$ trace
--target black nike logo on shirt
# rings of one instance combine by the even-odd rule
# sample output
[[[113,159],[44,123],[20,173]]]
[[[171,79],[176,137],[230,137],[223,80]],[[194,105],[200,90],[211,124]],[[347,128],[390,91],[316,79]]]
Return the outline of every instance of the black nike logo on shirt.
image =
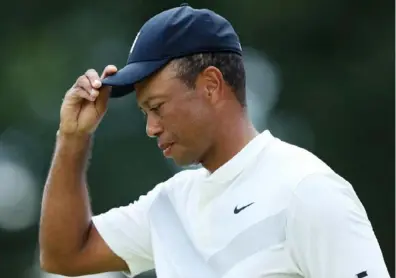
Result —
[[[236,206],[234,209],[234,214],[237,214],[246,208],[252,205],[253,204],[255,203],[253,202],[249,204],[239,208]]]
[[[357,278],[361,278],[368,277],[367,271],[362,271],[364,272],[359,273],[355,276],[357,276]]]

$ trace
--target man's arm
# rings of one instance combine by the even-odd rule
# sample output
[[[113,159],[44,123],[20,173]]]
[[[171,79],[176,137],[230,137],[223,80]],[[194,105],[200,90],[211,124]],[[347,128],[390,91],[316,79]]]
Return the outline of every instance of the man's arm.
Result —
[[[90,154],[91,140],[92,135],[99,124],[107,109],[107,104],[111,88],[101,86],[101,79],[116,72],[116,66],[107,66],[100,78],[95,70],[88,70],[84,75],[80,76],[70,90],[65,94],[60,113],[60,125],[57,137],[55,150],[51,166],[46,183],[43,196],[39,236],[40,248],[40,259],[42,268],[48,271],[68,275],[80,275],[115,270],[126,270],[126,265],[124,261],[113,253],[99,235],[92,223],[92,215],[86,181],[86,171],[88,158]]]
[[[385,278],[389,276],[380,247],[364,208],[351,186],[335,174],[328,176],[319,174],[308,177],[299,184],[296,190],[290,207],[288,223],[288,235],[291,254],[298,266],[306,277],[325,278]]]
[[[91,220],[92,215],[86,183],[86,175],[87,161],[90,154],[91,140],[91,135],[67,135],[60,133],[57,137],[55,152],[44,191],[43,197],[39,238],[40,244],[40,260],[42,268],[49,272],[71,276],[102,272],[127,270],[126,262],[114,254],[100,236]]]

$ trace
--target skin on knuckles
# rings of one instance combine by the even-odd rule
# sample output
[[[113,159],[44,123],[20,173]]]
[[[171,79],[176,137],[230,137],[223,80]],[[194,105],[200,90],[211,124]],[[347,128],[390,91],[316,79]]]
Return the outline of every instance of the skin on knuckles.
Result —
[[[86,76],[89,83],[89,87],[87,88],[86,88],[88,93],[91,97],[92,100],[96,100],[95,99],[99,94],[99,88],[100,88],[102,84],[101,83],[100,78],[98,74],[95,70],[91,69],[86,71],[85,76]]]
[[[107,109],[107,104],[109,97],[111,87],[107,86],[102,86],[101,79],[113,74],[118,70],[114,65],[109,65],[104,70],[100,78],[96,71],[92,69],[87,70],[84,74],[80,76],[70,90],[66,94],[61,107],[61,117],[60,130],[61,130],[67,133],[91,133],[95,131]]]
[[[66,93],[64,101],[70,101],[71,99],[75,101],[72,102],[78,104],[83,99],[85,99],[89,101],[93,101],[92,97],[89,95],[88,91],[89,91],[91,87],[85,75],[83,75],[78,78],[77,79],[75,83]]]

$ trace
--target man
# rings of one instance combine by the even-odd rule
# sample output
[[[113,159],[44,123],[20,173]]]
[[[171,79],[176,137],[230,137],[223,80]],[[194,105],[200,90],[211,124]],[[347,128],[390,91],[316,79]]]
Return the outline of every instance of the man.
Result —
[[[111,271],[123,271],[130,277],[155,268],[158,278],[193,277],[201,278],[230,277],[380,278],[389,277],[380,248],[365,211],[351,185],[311,153],[273,137],[269,131],[258,133],[247,116],[245,89],[245,75],[239,39],[229,21],[211,11],[194,9],[185,5],[158,14],[145,23],[136,37],[129,55],[127,65],[119,71],[113,66],[106,67],[101,77],[92,69],[81,76],[66,94],[61,109],[61,118],[54,155],[43,195],[40,235],[41,267],[47,271],[71,276]],[[201,169],[183,171],[154,187],[149,193],[130,205],[116,208],[97,216],[92,216],[87,188],[86,172],[92,136],[106,110],[109,96],[120,97],[135,90],[139,106],[147,118],[146,132],[149,137],[157,138],[159,147],[165,156],[173,159],[178,165],[203,164]]]

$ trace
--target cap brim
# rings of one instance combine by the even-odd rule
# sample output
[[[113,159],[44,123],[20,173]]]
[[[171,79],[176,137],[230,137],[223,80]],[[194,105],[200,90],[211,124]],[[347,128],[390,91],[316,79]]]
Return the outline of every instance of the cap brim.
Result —
[[[110,97],[115,98],[124,96],[134,91],[134,85],[138,82],[151,75],[157,71],[169,62],[169,59],[162,59],[164,60],[151,61],[137,62],[128,64],[113,75],[107,77],[102,80],[102,84],[108,86],[112,86],[112,89]]]

